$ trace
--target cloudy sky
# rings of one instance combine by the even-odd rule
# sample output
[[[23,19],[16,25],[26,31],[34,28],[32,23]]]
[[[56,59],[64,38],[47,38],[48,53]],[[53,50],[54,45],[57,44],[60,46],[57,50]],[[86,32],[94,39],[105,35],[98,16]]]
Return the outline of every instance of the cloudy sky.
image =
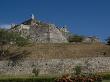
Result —
[[[99,37],[104,40],[105,39],[109,36],[110,36],[110,0],[0,0],[0,26],[4,26],[5,27],[10,25],[8,24],[18,24],[31,17],[32,12],[36,17],[38,19],[42,21],[48,22],[49,23],[53,23],[59,26],[62,26],[67,25],[69,30],[74,33],[82,35],[87,35],[92,36],[90,35],[95,35]]]

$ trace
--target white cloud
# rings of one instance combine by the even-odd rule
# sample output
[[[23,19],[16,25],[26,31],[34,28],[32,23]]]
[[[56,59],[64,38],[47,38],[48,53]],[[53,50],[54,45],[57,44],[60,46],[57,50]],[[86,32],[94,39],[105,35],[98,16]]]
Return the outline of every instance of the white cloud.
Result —
[[[4,28],[8,29],[12,27],[11,26],[10,24],[2,24],[1,23],[0,28]]]

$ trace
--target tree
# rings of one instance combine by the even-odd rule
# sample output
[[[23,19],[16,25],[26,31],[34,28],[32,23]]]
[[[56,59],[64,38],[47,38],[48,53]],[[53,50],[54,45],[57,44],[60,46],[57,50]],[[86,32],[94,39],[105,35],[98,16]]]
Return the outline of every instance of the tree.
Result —
[[[83,37],[78,35],[73,35],[75,36],[71,35],[73,36],[69,36],[68,41],[71,42],[82,42],[83,41]]]
[[[110,45],[110,37],[108,37],[106,41],[107,41],[107,45]]]
[[[28,44],[28,40],[22,37],[18,34],[14,32],[9,31],[6,29],[0,29],[0,58],[8,55],[9,54],[9,50],[11,46],[12,47],[16,45],[16,46],[21,47],[27,44]]]

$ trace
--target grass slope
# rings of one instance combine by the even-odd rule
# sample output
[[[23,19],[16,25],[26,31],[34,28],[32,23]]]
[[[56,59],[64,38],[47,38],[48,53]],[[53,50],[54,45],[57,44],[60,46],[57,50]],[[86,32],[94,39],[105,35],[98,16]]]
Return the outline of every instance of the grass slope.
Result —
[[[59,59],[70,58],[75,58],[90,57],[110,57],[110,46],[103,44],[99,43],[87,44],[82,43],[78,44],[73,44],[63,43],[61,44],[36,44],[28,45],[19,49],[20,50],[26,50],[32,53],[26,56],[28,57],[26,58],[31,59],[37,59],[41,58],[48,59],[57,59],[61,58]]]

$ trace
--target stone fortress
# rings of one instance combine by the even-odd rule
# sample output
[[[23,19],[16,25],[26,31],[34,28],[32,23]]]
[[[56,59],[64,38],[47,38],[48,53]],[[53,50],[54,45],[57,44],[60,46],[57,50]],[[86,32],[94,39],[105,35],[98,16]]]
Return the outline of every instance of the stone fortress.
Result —
[[[12,62],[6,61],[0,61],[0,75],[13,75],[11,76],[15,75],[13,76],[20,75],[30,76],[34,75],[32,73],[33,68],[39,69],[39,75],[59,75],[63,74],[74,73],[74,69],[76,65],[77,67],[79,64],[82,68],[82,71],[85,73],[89,73],[104,72],[109,72],[110,70],[110,57],[106,58],[107,57],[97,57],[95,58],[80,58],[76,59],[78,58],[74,59],[49,59],[47,60],[43,59],[31,60],[19,61],[19,63],[14,66],[12,66]]]
[[[69,40],[67,40],[70,33],[67,29],[68,28],[63,27],[61,28],[51,24],[44,23],[35,19],[34,15],[32,15],[32,17],[28,20],[20,24],[14,25],[12,25],[11,31],[17,32],[21,34],[21,36],[27,38],[31,41],[33,42],[37,42],[38,43],[31,47],[25,47],[22,49],[27,49],[28,51],[32,51],[28,58],[21,60],[17,60],[19,61],[15,62],[8,60],[0,60],[0,75],[10,75],[14,76],[19,75],[24,75],[29,76],[33,75],[32,71],[34,68],[39,69],[39,75],[59,75],[67,73],[73,73],[74,71],[75,66],[80,65],[82,68],[83,72],[87,73],[87,72],[91,73],[92,71],[93,73],[100,72],[110,72],[110,58],[109,53],[110,55],[110,46],[100,43],[100,40],[96,37],[85,37],[83,41],[85,43],[77,44],[69,44],[68,41]],[[90,42],[89,43],[91,44],[84,44],[86,43]],[[42,43],[46,43],[47,44],[42,44]],[[64,43],[68,43],[68,44],[66,44]],[[56,43],[61,43],[59,44]],[[104,53],[106,54],[103,54]]]
[[[70,35],[71,36],[73,34],[68,31],[66,26],[62,27],[58,27],[53,24],[51,24],[45,23],[35,19],[34,15],[32,13],[32,17],[24,22],[20,24],[14,25],[13,24],[11,30],[14,31],[15,31],[21,34],[21,36],[29,39],[33,42],[42,43],[68,43],[68,39]],[[94,42],[100,42],[99,38],[98,38],[94,36],[86,37],[85,35],[83,42],[91,42],[89,43]]]
[[[67,29],[65,28],[60,28],[62,29],[57,28],[54,24],[49,24],[41,22],[35,19],[34,15],[32,15],[32,17],[28,20],[18,25],[16,25],[12,26],[12,30],[17,32],[21,34],[21,36],[25,37],[29,39],[34,42],[43,43],[67,43],[68,42],[66,37],[61,33],[63,32],[68,33]]]

